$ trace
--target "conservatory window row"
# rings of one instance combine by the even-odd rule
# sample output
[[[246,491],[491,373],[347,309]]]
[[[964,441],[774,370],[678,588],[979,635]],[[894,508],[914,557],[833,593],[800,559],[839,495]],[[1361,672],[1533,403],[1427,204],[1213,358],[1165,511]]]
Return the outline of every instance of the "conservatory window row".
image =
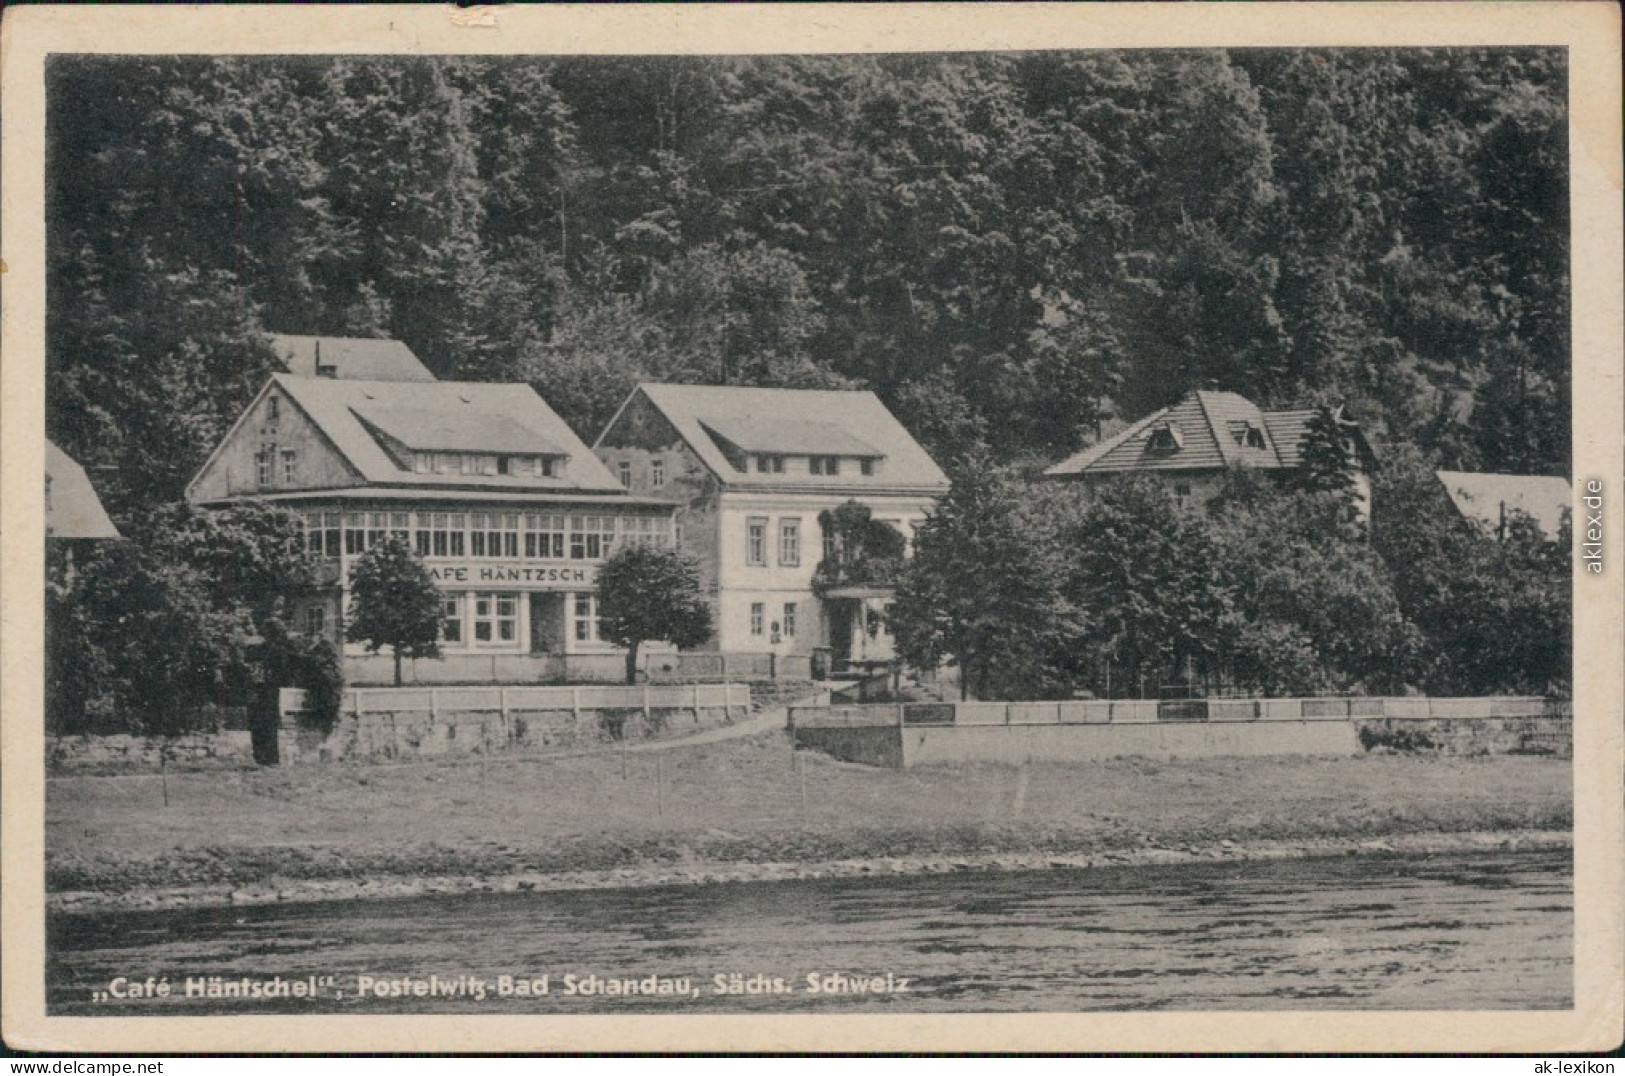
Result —
[[[358,555],[393,536],[404,540],[422,557],[597,560],[609,557],[617,544],[668,547],[672,544],[670,521],[660,517],[573,513],[497,512],[314,512],[305,514],[305,541],[307,550],[326,559]]]

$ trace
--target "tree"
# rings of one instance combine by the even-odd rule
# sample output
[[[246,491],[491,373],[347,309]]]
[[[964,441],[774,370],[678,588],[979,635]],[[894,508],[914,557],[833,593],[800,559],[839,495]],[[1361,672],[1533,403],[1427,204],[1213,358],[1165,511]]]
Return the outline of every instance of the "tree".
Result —
[[[346,640],[365,643],[369,652],[375,653],[386,645],[391,647],[394,659],[394,681],[398,687],[402,682],[402,658],[440,657],[438,641],[442,613],[440,593],[427,569],[405,541],[393,535],[362,554],[351,571],[351,603],[346,626]]]
[[[1084,634],[1085,626],[1061,585],[1065,576],[1062,545],[1054,539],[1052,517],[1034,509],[1032,500],[1008,472],[992,465],[986,456],[975,456],[955,468],[949,492],[916,530],[915,554],[905,565],[890,616],[899,654],[917,669],[935,668],[950,656],[960,665],[962,697],[973,689],[979,697],[1029,697],[1065,686],[1057,671],[1066,647]]]
[[[812,581],[812,591],[823,599],[831,589],[844,586],[888,586],[894,584],[902,567],[905,550],[905,538],[897,529],[873,518],[871,509],[852,500],[834,509],[820,512],[818,521],[832,553],[818,563]]]
[[[1067,551],[1064,589],[1093,629],[1086,638],[1080,635],[1072,657],[1074,674],[1100,694],[1119,695],[1129,686],[1144,693],[1175,677],[1209,671],[1217,666],[1231,600],[1208,528],[1198,514],[1175,509],[1164,481],[1135,475],[1105,483],[1083,495],[1082,504],[1069,507],[1063,499],[1076,491],[1068,487],[1056,493],[1046,513],[1058,520],[1058,544]],[[1079,658],[1091,659],[1079,669]]]
[[[1339,409],[1322,406],[1307,421],[1301,449],[1301,466],[1293,472],[1294,483],[1303,491],[1331,493],[1346,498],[1352,498],[1355,489],[1354,466],[1355,462],[1352,426]]]
[[[639,648],[642,642],[654,640],[666,641],[683,650],[704,644],[712,629],[710,610],[701,592],[698,565],[678,552],[647,545],[627,545],[619,549],[600,568],[598,583],[599,628],[601,637],[627,649],[626,664],[627,684],[635,683]]]

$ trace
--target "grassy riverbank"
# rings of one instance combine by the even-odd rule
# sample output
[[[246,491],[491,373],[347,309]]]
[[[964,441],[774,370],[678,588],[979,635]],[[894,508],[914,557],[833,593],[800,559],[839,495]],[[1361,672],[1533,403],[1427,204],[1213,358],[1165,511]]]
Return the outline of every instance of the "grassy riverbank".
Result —
[[[781,733],[641,754],[455,764],[332,765],[260,771],[169,775],[167,807],[157,777],[53,777],[47,784],[47,888],[94,902],[189,887],[221,890],[299,883],[301,896],[317,893],[324,881],[387,884],[431,877],[506,878],[606,872],[630,884],[669,879],[671,870],[748,875],[750,865],[870,861],[901,870],[939,858],[1182,853],[1209,847],[1369,842],[1406,835],[1559,832],[1571,827],[1571,769],[1567,761],[1529,757],[1445,758],[1381,755],[1334,759],[1225,759],[1190,762],[1123,760],[1086,764],[970,765],[897,772],[846,764],[805,752],[795,767]]]

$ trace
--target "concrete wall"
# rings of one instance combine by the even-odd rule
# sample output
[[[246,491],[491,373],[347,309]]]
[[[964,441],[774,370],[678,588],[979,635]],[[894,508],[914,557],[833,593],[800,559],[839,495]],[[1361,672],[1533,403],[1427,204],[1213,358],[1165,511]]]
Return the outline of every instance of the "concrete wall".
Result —
[[[1149,700],[826,706],[793,706],[788,720],[798,742],[848,760],[888,767],[962,762],[1089,761],[1117,757],[1190,758],[1281,755],[1348,756],[1371,750],[1455,754],[1527,753],[1572,756],[1572,719],[1568,703],[1534,698],[1494,697],[1458,699],[1376,698],[1185,700],[1177,704]]]
[[[1288,755],[1349,756],[1361,750],[1354,726],[1346,722],[1272,721],[1245,724],[1185,723],[1097,725],[910,726],[900,730],[903,766],[969,762],[1000,762],[1017,764],[1028,761],[1073,762],[1135,756],[1163,759]]]
[[[653,707],[647,713],[637,708],[524,710],[432,713],[421,709],[344,714],[329,734],[294,723],[285,724],[278,744],[283,765],[334,761],[369,762],[461,756],[509,756],[608,745],[624,740],[639,741],[672,737],[731,723],[748,715],[748,708],[715,706],[698,708]]]
[[[49,772],[94,773],[155,772],[160,769],[161,755],[167,747],[169,767],[178,770],[238,769],[254,765],[249,731],[227,730],[176,737],[166,743],[162,738],[124,735],[51,736],[47,742],[47,764]]]

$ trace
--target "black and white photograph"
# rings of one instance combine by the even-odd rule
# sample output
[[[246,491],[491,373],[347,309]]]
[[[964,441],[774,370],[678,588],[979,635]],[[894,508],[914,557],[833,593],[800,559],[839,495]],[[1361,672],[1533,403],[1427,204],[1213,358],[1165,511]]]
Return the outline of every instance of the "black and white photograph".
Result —
[[[1616,288],[1587,314],[1619,224],[1583,151],[1574,36],[1589,14],[1618,59],[1616,7],[1570,3],[1563,33],[1411,43],[1139,43],[987,36],[926,48],[894,30],[840,48],[590,47],[501,37],[504,9],[400,13],[460,25],[435,39],[360,45],[49,48],[38,60],[41,160],[6,155],[7,176],[38,175],[38,257],[6,260],[7,283],[36,272],[35,351],[32,545],[16,562],[18,457],[7,458],[7,610],[38,608],[28,661],[8,635],[7,774],[31,781],[39,834],[6,833],[6,876],[41,879],[30,916],[7,909],[6,937],[33,936],[41,1025],[164,1028],[164,1017],[539,1017],[806,1016],[1083,1015],[1250,1014],[1288,1045],[1298,1018],[1383,1012],[1414,1042],[1443,1013],[1599,1044],[1596,978],[1617,975],[1617,890],[1587,918],[1581,890],[1619,871],[1577,864],[1619,809],[1580,769],[1618,784],[1620,393]]]

